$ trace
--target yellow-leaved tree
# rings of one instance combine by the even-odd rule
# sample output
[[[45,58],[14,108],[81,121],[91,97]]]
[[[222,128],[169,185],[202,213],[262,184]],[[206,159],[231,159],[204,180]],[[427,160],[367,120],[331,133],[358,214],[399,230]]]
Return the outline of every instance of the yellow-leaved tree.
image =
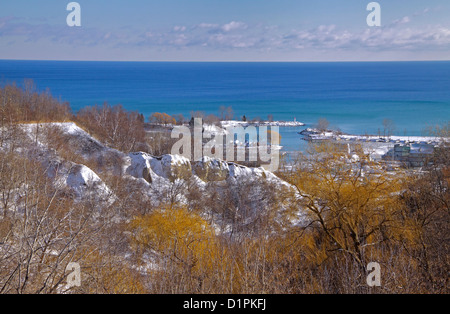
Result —
[[[308,216],[308,224],[302,227],[301,238],[298,243],[302,243],[301,250],[306,253],[305,248],[310,247],[318,266],[331,261],[338,264],[346,263],[351,266],[356,278],[368,273],[366,269],[369,262],[376,261],[382,262],[388,255],[379,251],[390,247],[389,243],[404,243],[412,240],[414,236],[412,223],[406,216],[399,196],[405,187],[406,178],[398,171],[391,175],[384,169],[383,165],[372,161],[361,151],[349,153],[346,145],[342,146],[327,142],[314,147],[311,155],[304,159],[293,172],[286,177],[297,189],[303,200],[303,204]],[[310,243],[304,243],[306,238]]]
[[[169,291],[177,293],[202,291],[203,282],[210,274],[218,258],[218,244],[214,230],[200,215],[190,212],[184,207],[175,209],[169,207],[158,210],[150,214],[134,218],[130,224],[130,229],[132,233],[132,241],[143,267],[146,266],[152,279],[153,288],[160,292],[165,292]]]

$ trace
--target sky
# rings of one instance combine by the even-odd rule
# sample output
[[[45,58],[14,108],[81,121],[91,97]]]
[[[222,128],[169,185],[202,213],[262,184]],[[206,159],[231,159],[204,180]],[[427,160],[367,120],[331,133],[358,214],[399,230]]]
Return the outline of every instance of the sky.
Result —
[[[1,0],[0,5],[0,59],[51,60],[132,61],[369,61],[450,60],[450,0],[378,0],[381,7],[381,27],[371,27],[367,25],[367,6],[371,0],[165,0],[77,0],[81,8],[81,27],[68,27],[66,19],[70,12],[66,10],[69,0]]]

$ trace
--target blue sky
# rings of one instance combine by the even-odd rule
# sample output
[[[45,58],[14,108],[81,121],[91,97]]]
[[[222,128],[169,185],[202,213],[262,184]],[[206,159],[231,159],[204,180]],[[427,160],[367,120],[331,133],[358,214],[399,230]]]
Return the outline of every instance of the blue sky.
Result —
[[[71,28],[66,25],[66,6],[71,1],[53,0],[2,0],[0,4],[0,59],[99,60],[142,61],[313,61],[450,60],[450,0],[379,0],[382,11],[382,27],[370,28],[366,22],[368,0],[184,0],[79,0],[82,26]]]

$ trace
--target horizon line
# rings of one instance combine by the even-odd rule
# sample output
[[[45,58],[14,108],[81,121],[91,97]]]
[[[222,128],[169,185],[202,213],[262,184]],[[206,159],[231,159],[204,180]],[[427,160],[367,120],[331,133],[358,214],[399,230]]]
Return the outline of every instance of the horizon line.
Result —
[[[322,60],[316,61],[306,60],[302,61],[288,60],[284,61],[280,60],[274,60],[258,61],[238,60],[234,61],[230,60],[204,61],[180,60],[86,60],[64,59],[13,59],[5,58],[7,59],[0,58],[0,61],[28,61],[51,62],[105,62],[142,63],[371,63],[394,62],[450,62],[450,59],[426,60],[427,59],[413,60],[415,59],[409,60]]]

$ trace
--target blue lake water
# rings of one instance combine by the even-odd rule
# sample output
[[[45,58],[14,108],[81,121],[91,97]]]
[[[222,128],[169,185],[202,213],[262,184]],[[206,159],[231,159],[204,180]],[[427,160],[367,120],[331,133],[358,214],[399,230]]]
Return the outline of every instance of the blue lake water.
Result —
[[[328,63],[210,63],[100,62],[30,61],[14,61],[0,60],[0,85],[15,82],[19,85],[26,79],[32,79],[39,90],[49,89],[54,96],[70,103],[74,112],[85,106],[105,103],[121,104],[128,110],[138,111],[148,117],[152,112],[181,113],[189,119],[192,110],[218,114],[218,106],[232,106],[237,119],[243,115],[251,119],[257,117],[264,119],[271,113],[275,120],[297,120],[312,126],[322,117],[329,120],[331,126],[353,134],[377,134],[383,127],[382,123],[385,118],[395,121],[395,135],[423,135],[423,130],[428,126],[448,122],[450,117],[450,62],[372,62]],[[282,128],[281,133],[284,150],[296,150],[301,144],[300,136],[296,133],[303,128]]]

